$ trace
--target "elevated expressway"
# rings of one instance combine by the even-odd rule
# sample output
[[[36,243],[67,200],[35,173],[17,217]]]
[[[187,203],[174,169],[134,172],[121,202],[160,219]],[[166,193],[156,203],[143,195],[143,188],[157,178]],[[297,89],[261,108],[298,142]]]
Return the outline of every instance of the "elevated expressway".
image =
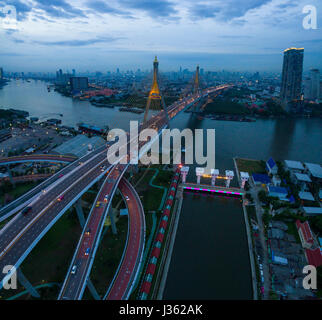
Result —
[[[62,215],[68,209],[96,182],[100,180],[106,172],[119,164],[117,163],[109,164],[106,155],[108,146],[104,146],[89,154],[77,161],[78,165],[65,175],[49,186],[45,193],[43,193],[29,201],[32,206],[32,210],[28,215],[24,216],[20,213],[14,217],[11,221],[0,230],[0,271],[6,265],[12,265],[17,269],[24,259],[43,236]],[[213,93],[227,88],[231,85],[223,85],[217,87],[209,88],[198,93],[192,94],[168,107],[167,112],[161,111],[141,126],[141,130],[145,128],[155,128],[161,135],[162,129],[167,127],[168,121],[195,103]],[[110,190],[113,190],[112,196],[116,187],[129,164],[125,165],[119,166],[116,181],[112,182],[113,186]],[[154,141],[139,142],[140,152],[139,157],[147,151]],[[4,281],[8,280],[11,274],[5,275],[0,273],[0,289]],[[60,201],[57,199],[64,194],[64,198]],[[106,168],[101,170],[102,165]],[[72,166],[75,162],[65,168]],[[95,239],[99,238],[95,235]]]
[[[113,281],[113,286],[110,292],[112,297],[116,299],[127,298],[130,291],[130,287],[137,273],[144,249],[145,231],[145,220],[143,208],[140,200],[133,187],[125,178],[120,179],[121,164],[113,168],[105,180],[93,205],[77,247],[61,290],[58,299],[63,300],[81,300],[91,269],[100,240],[103,227],[107,214],[110,209],[111,200],[114,194],[117,184],[123,197],[125,197],[125,201],[128,208],[128,236],[123,256],[121,260],[120,266]],[[77,269],[75,273],[70,272],[75,265]],[[106,194],[108,198],[106,202],[103,200]],[[85,254],[89,248],[89,254]],[[110,183],[113,179],[115,183]],[[99,202],[99,206],[95,205]]]
[[[42,155],[38,154],[21,156],[6,158],[0,158],[0,165],[9,165],[18,163],[35,162],[42,162],[65,163],[72,162],[72,163],[63,168],[58,172],[38,185],[34,188],[17,199],[11,202],[7,205],[0,209],[0,222],[5,220],[14,214],[18,212],[32,201],[36,199],[40,195],[41,191],[52,185],[59,179],[79,166],[81,165],[79,164],[85,162],[89,159],[106,148],[105,146],[97,149],[81,158],[77,162],[75,157],[68,156],[54,155]]]

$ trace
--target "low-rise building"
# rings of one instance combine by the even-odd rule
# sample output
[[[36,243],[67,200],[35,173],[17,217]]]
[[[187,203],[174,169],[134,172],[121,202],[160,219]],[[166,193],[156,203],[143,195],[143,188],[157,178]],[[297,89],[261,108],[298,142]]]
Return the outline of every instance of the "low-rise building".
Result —
[[[271,183],[271,181],[268,175],[267,174],[263,174],[253,173],[252,176],[253,181],[255,185],[260,185],[264,184],[267,185]]]
[[[322,169],[321,165],[317,164],[309,163],[305,163],[306,171],[309,175],[313,181],[321,183],[322,181]]]
[[[315,201],[314,197],[313,197],[312,193],[308,192],[301,191],[300,193],[299,191],[299,196],[300,200],[305,201]]]
[[[308,183],[311,183],[312,181],[309,175],[301,173],[295,172],[292,177],[292,179],[294,182],[294,183],[298,185],[302,191],[304,191],[308,190]]]
[[[287,189],[282,187],[280,187],[270,186],[272,185],[268,186],[268,196],[272,197],[276,197],[280,199],[278,200],[285,201],[289,201],[289,199],[287,197],[288,193]]]
[[[311,249],[306,249],[305,251],[305,255],[309,264],[314,266],[317,267],[321,265],[322,265],[322,257],[321,248],[317,247],[319,248]]]
[[[285,160],[284,162],[285,166],[286,169],[294,173],[304,173],[305,169],[302,163],[298,161],[289,160]]]
[[[307,207],[303,206],[302,209],[305,215],[308,216],[313,216],[322,215],[322,208],[320,207]]]
[[[301,221],[299,220],[296,221],[296,227],[297,225],[298,232],[303,248],[307,248],[308,249],[312,247],[314,243],[314,238],[308,222],[306,221],[303,223],[299,222]]]
[[[278,175],[274,175],[272,178],[272,182],[274,186],[279,187],[280,187],[281,183],[281,180],[279,176]]]
[[[0,142],[2,142],[12,137],[11,130],[12,129],[7,128],[5,129],[0,130]]]
[[[274,158],[270,158],[266,163],[266,168],[269,173],[273,175],[277,174],[278,169],[276,164],[274,160],[272,159]]]

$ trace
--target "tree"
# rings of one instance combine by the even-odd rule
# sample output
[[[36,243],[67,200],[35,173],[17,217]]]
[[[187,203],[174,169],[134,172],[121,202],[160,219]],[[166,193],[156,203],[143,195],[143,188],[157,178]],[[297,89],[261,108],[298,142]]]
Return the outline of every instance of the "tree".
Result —
[[[268,198],[265,191],[264,190],[260,190],[258,193],[258,197],[261,202],[265,203],[269,202]]]

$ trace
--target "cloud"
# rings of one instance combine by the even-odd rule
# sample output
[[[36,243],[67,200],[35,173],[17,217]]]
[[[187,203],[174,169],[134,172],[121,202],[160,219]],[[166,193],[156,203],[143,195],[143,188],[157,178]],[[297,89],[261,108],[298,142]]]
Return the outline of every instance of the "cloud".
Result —
[[[95,1],[90,0],[86,2],[87,7],[94,10],[95,11],[100,13],[104,13],[120,15],[129,15],[129,13],[125,11],[120,10],[112,7],[110,5],[103,1],[99,0],[93,0]]]
[[[220,10],[219,8],[214,7],[210,5],[206,5],[201,4],[197,5],[196,5],[190,8],[190,13],[193,17],[198,19],[211,18],[215,17],[216,15]]]
[[[86,17],[85,13],[80,9],[74,7],[65,1],[63,0],[36,0],[36,8],[42,10],[49,16],[55,18],[71,18]]]
[[[231,0],[220,1],[216,0],[215,1],[211,1],[189,0],[193,3],[190,7],[189,11],[191,18],[197,18],[202,19],[215,17],[219,20],[228,21],[234,18],[243,17],[249,10],[254,9],[271,2],[271,0],[245,0],[241,1]]]
[[[19,0],[8,0],[4,1],[0,1],[0,7],[2,7],[6,5],[11,5],[15,7],[17,15],[17,20],[20,21],[25,21],[28,16],[29,12],[33,11],[32,10],[32,7],[29,5]]]
[[[79,47],[91,45],[99,43],[107,43],[116,41],[120,39],[121,38],[105,37],[101,37],[103,38],[99,38],[82,40],[76,39],[78,40],[71,40],[51,41],[35,41],[32,43],[40,44],[38,45],[53,46],[62,46]]]
[[[173,7],[176,7],[174,3],[167,0],[118,0],[119,4],[125,8],[130,9],[138,10],[146,12],[150,16],[156,18],[162,17],[165,18],[169,17],[177,13],[177,10]]]

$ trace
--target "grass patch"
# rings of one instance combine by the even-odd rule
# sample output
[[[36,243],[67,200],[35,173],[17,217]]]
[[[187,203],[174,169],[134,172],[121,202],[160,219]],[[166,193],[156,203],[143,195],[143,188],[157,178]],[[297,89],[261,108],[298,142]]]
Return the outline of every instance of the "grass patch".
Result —
[[[265,166],[265,162],[260,160],[256,160],[246,159],[236,158],[236,164],[240,173],[241,171],[246,172],[247,172],[251,175],[253,173],[262,173],[260,174],[266,173]]]
[[[114,277],[116,271],[120,262],[124,249],[127,237],[128,225],[128,218],[125,216],[121,216],[116,224],[118,232],[115,236],[110,227],[101,241],[97,251],[91,272],[90,277],[98,293],[102,296],[104,296],[110,284]],[[85,292],[84,299],[92,299],[90,295],[90,298]]]
[[[44,283],[58,282],[62,283],[64,280],[73,255],[77,245],[81,232],[81,228],[78,221],[76,213],[72,210],[65,213],[49,231],[45,235],[31,252],[22,264],[21,268],[28,280],[35,286]],[[42,294],[40,299],[44,300],[56,300],[60,289],[56,286],[52,288],[45,288],[41,290]],[[12,291],[8,294],[5,289],[1,291],[1,296],[7,298],[25,290],[18,282],[18,291]],[[18,299],[34,299],[28,295],[24,295]]]
[[[7,193],[10,194],[15,199],[16,199],[29,191],[39,184],[40,183],[34,182],[30,182],[26,183],[17,183],[15,187],[9,192]],[[3,193],[0,197],[0,203],[4,203],[4,195]]]

